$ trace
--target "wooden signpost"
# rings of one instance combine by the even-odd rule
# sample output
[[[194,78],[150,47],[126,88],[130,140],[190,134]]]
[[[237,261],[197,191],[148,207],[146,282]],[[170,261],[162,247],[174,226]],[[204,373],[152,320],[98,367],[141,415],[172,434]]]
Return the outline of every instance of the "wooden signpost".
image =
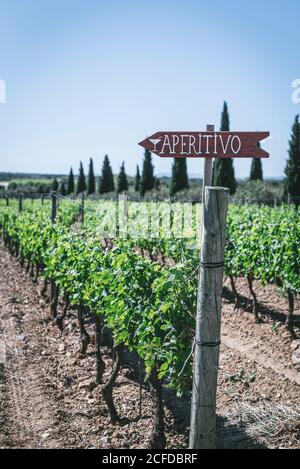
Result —
[[[220,339],[221,319],[221,297],[223,282],[224,250],[226,231],[226,220],[229,188],[212,187],[212,166],[213,158],[268,158],[269,154],[260,147],[259,142],[270,136],[268,132],[215,132],[213,125],[208,125],[206,131],[190,132],[157,132],[139,143],[142,147],[163,158],[204,158],[203,184],[202,199],[203,204],[201,230],[200,264],[197,297],[197,307],[192,397],[191,408],[191,419],[189,445],[190,449],[210,449],[215,447],[216,435],[216,397]]]
[[[55,283],[53,279],[50,279],[50,317],[55,317],[56,315],[56,308],[55,304],[56,298],[56,287]],[[56,192],[53,191],[51,194],[51,211],[50,215],[51,223],[54,224],[56,219],[57,211],[57,202],[58,200]]]
[[[161,157],[184,158],[188,157],[195,158],[244,158],[255,157],[266,158],[270,155],[259,147],[259,142],[269,136],[269,132],[228,132],[224,131],[216,132],[213,130],[213,126],[208,126],[209,131],[201,132],[158,132],[139,143],[139,145]]]

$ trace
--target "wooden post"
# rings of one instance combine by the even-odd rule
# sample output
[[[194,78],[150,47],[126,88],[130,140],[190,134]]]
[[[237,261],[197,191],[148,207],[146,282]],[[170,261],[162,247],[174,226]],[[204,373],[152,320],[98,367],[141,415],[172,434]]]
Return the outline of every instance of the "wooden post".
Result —
[[[6,206],[9,206],[9,194],[6,194]]]
[[[84,194],[82,191],[81,195],[81,199],[80,214],[81,222],[83,225],[84,221]]]
[[[19,204],[19,212],[22,212],[23,208],[23,194],[19,194],[18,198]]]
[[[203,205],[205,201],[205,187],[207,186],[211,186],[212,182],[212,173],[213,159],[211,158],[205,158],[204,163],[204,172],[203,179],[202,198]]]
[[[51,279],[50,282],[50,316],[54,315],[54,305],[56,294],[56,287],[55,283],[53,279]],[[51,223],[54,224],[55,222],[57,211],[57,197],[55,192],[51,192]]]
[[[205,194],[205,187],[207,186],[211,186],[212,184],[212,174],[213,162],[213,158],[205,158],[204,161],[203,181],[202,192],[202,202],[204,206]],[[206,127],[206,130],[210,132],[214,132],[214,125],[209,125],[209,123]]]
[[[213,159],[211,158],[205,158],[204,161],[203,170],[203,174],[202,195],[202,206],[201,227],[201,234],[200,232],[201,240],[203,237],[203,222],[204,214],[205,192],[205,187],[210,186],[212,186],[212,179]],[[215,128],[214,125],[207,124],[206,127],[206,131],[208,131],[213,132]]]
[[[41,204],[44,205],[44,194],[41,194]]]
[[[51,202],[52,200],[51,207],[51,222],[54,223],[56,217],[57,209],[57,199],[56,194],[57,193],[53,192],[51,194]]]
[[[191,414],[189,448],[194,449],[207,449],[215,447],[216,431],[216,399],[217,377],[219,358],[220,330],[221,322],[221,298],[223,279],[224,249],[225,243],[226,221],[229,189],[220,187],[206,187],[205,192],[203,218],[203,234],[201,246],[200,272],[199,276],[197,306],[196,329]]]

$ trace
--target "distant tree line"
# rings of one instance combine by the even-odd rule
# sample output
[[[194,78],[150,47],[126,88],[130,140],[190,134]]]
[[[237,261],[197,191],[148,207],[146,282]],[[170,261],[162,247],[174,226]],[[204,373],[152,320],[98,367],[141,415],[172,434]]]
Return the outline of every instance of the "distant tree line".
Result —
[[[79,194],[84,192],[88,195],[114,193],[120,194],[129,191],[129,182],[125,168],[125,161],[122,162],[118,175],[114,177],[108,155],[104,156],[100,177],[95,176],[93,161],[90,157],[87,179],[81,161],[79,168],[79,175],[75,179],[72,167],[66,181],[58,175],[52,182],[47,181],[43,182],[31,180],[23,184],[13,182],[8,185],[8,191],[22,191],[26,193],[34,192],[39,193],[47,193],[51,191],[59,191],[62,195]],[[300,205],[300,129],[299,116],[297,115],[293,124],[289,146],[288,157],[285,168],[284,189],[284,197],[297,205]],[[143,197],[150,191],[161,191],[161,180],[154,175],[154,168],[150,151],[145,150],[141,170],[137,165],[133,185],[135,193]],[[213,168],[213,185],[218,186],[228,187],[231,195],[236,193],[237,185],[232,158],[215,158]],[[174,158],[172,166],[172,173],[168,191],[169,195],[173,197],[180,192],[184,193],[190,189],[186,158]],[[263,182],[262,158],[253,158],[251,164],[249,182]],[[220,131],[230,131],[230,120],[228,106],[224,100],[221,116]],[[8,173],[2,173],[4,181],[8,179]],[[258,188],[259,184],[252,187]]]
[[[94,171],[94,167],[92,157],[90,160],[87,181],[82,163],[80,161],[79,174],[76,182],[72,167],[70,170],[66,186],[63,180],[60,185],[55,178],[52,183],[52,190],[62,192],[67,195],[73,194],[77,195],[85,191],[89,196],[96,193],[103,194],[114,192],[118,194],[128,191],[129,186],[128,179],[125,168],[125,161],[122,162],[119,173],[115,179],[114,177],[108,155],[105,155],[102,166],[101,174],[98,180],[98,185]],[[145,150],[141,174],[138,164],[136,168],[136,174],[134,180],[134,190],[143,197],[148,191],[156,190],[160,191],[160,179],[154,176],[154,165],[153,167],[151,152]],[[188,181],[186,159],[174,159],[172,171],[172,179],[170,189],[170,195],[174,195],[177,192],[189,187]]]
[[[59,185],[56,179],[53,180],[52,186],[52,190],[61,192],[63,187],[65,194],[79,194],[86,191],[87,195],[91,195],[97,192],[100,194],[110,193],[115,191],[119,194],[128,191],[129,185],[127,175],[125,169],[125,162],[122,162],[119,173],[115,181],[108,155],[105,155],[102,166],[101,174],[97,184],[96,177],[94,173],[94,167],[92,158],[90,159],[87,183],[82,162],[80,162],[79,173],[76,184],[72,167],[70,170],[67,182],[67,187],[63,184]],[[154,167],[153,167],[151,154],[149,151],[145,151],[142,173],[140,176],[139,166],[137,166],[136,174],[134,184],[135,191],[143,196],[146,192],[151,190],[154,188],[159,189],[159,182],[154,176]]]
[[[43,182],[39,182],[32,180],[33,181],[21,182],[17,182],[13,181],[8,184],[7,188],[3,188],[3,190],[5,190],[10,193],[15,193],[22,192],[24,195],[29,194],[46,194],[51,192],[53,184],[53,181],[51,184],[51,180]]]

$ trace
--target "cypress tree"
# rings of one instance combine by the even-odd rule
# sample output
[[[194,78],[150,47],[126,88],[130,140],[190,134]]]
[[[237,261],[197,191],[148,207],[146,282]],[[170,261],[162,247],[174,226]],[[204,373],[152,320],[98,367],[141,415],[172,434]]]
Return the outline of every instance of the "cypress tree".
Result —
[[[95,193],[95,179],[93,166],[93,162],[92,158],[90,158],[89,169],[88,178],[88,182],[87,195],[89,195]]]
[[[250,172],[250,180],[255,181],[255,180],[259,180],[263,181],[263,176],[261,159],[259,158],[253,158],[252,160]]]
[[[172,196],[177,192],[180,190],[178,186],[178,165],[176,161],[178,159],[174,159],[172,167],[172,172],[170,190],[170,195]]]
[[[86,182],[83,167],[82,162],[80,162],[79,175],[77,183],[77,189],[76,193],[79,194],[85,191],[86,189]]]
[[[152,162],[151,152],[147,150],[145,150],[144,157],[142,174],[140,190],[142,196],[144,196],[146,192],[153,189],[155,180],[154,179],[154,168]]]
[[[289,157],[286,163],[285,172],[286,177],[284,183],[284,189],[286,195],[291,194],[291,199],[298,207],[300,204],[300,130],[299,115],[296,115],[294,123],[292,127],[292,131],[291,138],[289,142],[289,149],[288,151]]]
[[[138,192],[140,191],[141,179],[139,170],[139,166],[137,165],[136,171],[135,182],[135,191]]]
[[[51,187],[52,191],[57,192],[58,190],[59,185],[57,180],[56,178],[52,181],[52,185]]]
[[[217,158],[214,160],[213,171],[213,185],[218,186],[228,187],[230,194],[234,194],[236,190],[236,184],[234,172],[233,162],[232,158]],[[222,114],[221,115],[221,122],[220,131],[230,131],[230,125],[228,109],[227,103],[224,101]]]
[[[65,182],[63,181],[62,180],[59,188],[59,191],[62,196],[65,196],[66,194]]]
[[[118,195],[119,194],[128,190],[128,184],[127,177],[125,171],[125,163],[123,162],[120,168],[120,172],[118,176],[117,191]]]
[[[170,194],[171,196],[178,192],[179,191],[184,189],[188,189],[189,185],[188,182],[187,169],[186,158],[174,158],[173,164],[172,167],[172,176],[170,190]]]
[[[67,188],[67,194],[70,194],[74,193],[75,188],[75,184],[73,172],[72,168],[71,167],[70,172],[68,177]]]
[[[161,187],[161,183],[159,178],[157,177],[155,177],[155,179],[154,186],[155,190],[160,191]]]
[[[108,157],[108,155],[105,155],[104,162],[103,160],[102,173],[100,178],[99,189],[99,193],[101,194],[110,192],[114,191],[114,180],[112,171]]]

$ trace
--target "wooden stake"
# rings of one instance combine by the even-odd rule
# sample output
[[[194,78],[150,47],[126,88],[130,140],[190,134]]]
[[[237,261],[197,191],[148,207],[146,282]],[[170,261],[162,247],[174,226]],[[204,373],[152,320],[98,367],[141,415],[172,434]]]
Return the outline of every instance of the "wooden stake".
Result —
[[[19,194],[19,198],[18,196],[19,202],[19,212],[22,212],[23,208],[23,194]]]
[[[190,435],[189,445],[190,449],[207,449],[215,447],[216,431],[216,399],[217,377],[219,358],[220,330],[221,322],[221,298],[223,279],[223,268],[227,210],[229,189],[218,187],[206,187],[205,192],[203,218],[203,234],[201,246],[200,272],[199,276],[197,306],[196,329],[192,395]]]
[[[51,198],[52,203],[51,206],[51,222],[54,223],[56,217],[57,207],[57,198],[55,193],[53,192],[52,191]]]
[[[205,191],[205,187],[210,186],[212,186],[212,179],[213,159],[211,158],[205,158],[204,160],[203,173],[202,196],[202,205],[201,226],[201,240],[203,237],[203,224],[204,213]],[[207,124],[206,129],[208,131],[213,132],[214,130],[214,125],[211,125]]]
[[[212,184],[212,175],[213,159],[211,158],[205,158],[204,161],[203,181],[202,192],[202,202],[204,206],[205,194],[205,187],[207,186],[211,186]],[[209,125],[209,123],[206,127],[206,131],[213,132],[214,130],[214,125]]]
[[[54,310],[54,306],[57,290],[56,292],[56,287],[55,283],[51,278],[50,283],[50,316],[54,316],[55,311]],[[51,224],[55,223],[56,216],[57,212],[57,197],[55,192],[52,192],[51,195]]]

